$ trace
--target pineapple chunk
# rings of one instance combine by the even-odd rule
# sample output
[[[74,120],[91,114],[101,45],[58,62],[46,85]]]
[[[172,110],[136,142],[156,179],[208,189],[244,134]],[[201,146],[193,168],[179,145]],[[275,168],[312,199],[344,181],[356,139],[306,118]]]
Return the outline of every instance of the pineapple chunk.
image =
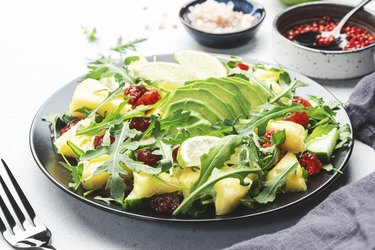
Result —
[[[289,121],[285,121],[279,120],[281,121],[270,121],[267,126],[267,130],[276,130],[280,131],[285,129],[286,137],[285,142],[279,147],[283,150],[286,150],[290,152],[295,153],[303,152],[305,149],[305,139],[306,135],[304,127],[302,125]]]
[[[91,120],[89,119],[85,119],[80,121],[66,132],[58,138],[56,139],[54,143],[57,149],[57,153],[64,155],[68,157],[77,157],[73,151],[67,143],[69,141],[70,141],[75,145],[84,151],[86,151],[91,148],[92,144],[92,136],[86,135],[76,135],[76,131],[78,126],[81,126],[86,127],[90,124]]]
[[[287,153],[279,163],[267,174],[267,178],[265,179],[269,180],[278,176],[283,168],[286,167],[290,166],[296,163],[299,163],[295,172],[288,175],[286,182],[286,190],[287,192],[291,192],[306,191],[307,187],[306,182],[303,176],[303,170],[296,157],[293,153]]]
[[[104,187],[108,179],[109,175],[107,172],[103,172],[97,175],[93,176],[92,175],[96,169],[104,163],[109,157],[110,156],[106,154],[97,158],[87,161],[81,162],[84,164],[82,176],[82,184],[85,189],[90,190],[94,189],[95,190]]]
[[[200,170],[198,169],[193,170],[193,168],[186,167],[188,168],[182,168],[179,178],[180,182],[183,187],[183,196],[186,197],[190,194],[190,189],[193,183],[198,179],[200,174]]]
[[[236,178],[226,178],[219,181],[214,185],[214,189],[216,193],[215,201],[215,205],[216,215],[224,215],[228,214],[234,210],[240,203],[240,199],[244,197],[247,193],[251,185],[243,186],[240,184],[240,180]]]
[[[110,89],[99,81],[92,79],[87,79],[78,84],[73,94],[71,102],[69,108],[69,112],[73,115],[78,117],[83,114],[75,111],[84,107],[91,109],[95,109],[98,105],[102,103],[107,96]],[[123,98],[119,96],[105,103],[97,112],[99,114],[103,116],[116,110],[118,107],[124,100]],[[131,105],[126,105],[121,112],[124,113],[130,109]]]
[[[133,174],[134,178],[134,187],[131,193],[128,195],[127,200],[136,199],[147,198],[159,194],[175,192],[181,190],[181,186],[178,179],[166,173],[162,173],[157,176],[153,176],[142,172],[138,173],[134,172]]]

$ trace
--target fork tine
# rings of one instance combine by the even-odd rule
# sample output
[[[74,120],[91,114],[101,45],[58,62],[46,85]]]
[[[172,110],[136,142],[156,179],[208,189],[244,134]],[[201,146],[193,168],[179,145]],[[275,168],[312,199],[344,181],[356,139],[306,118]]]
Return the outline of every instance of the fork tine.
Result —
[[[4,202],[4,201],[0,195],[0,207],[3,212],[3,213],[5,217],[5,221],[7,221],[9,226],[12,231],[13,229],[16,224],[16,223],[12,215]],[[3,233],[6,229],[6,227],[4,223],[0,217],[1,225],[1,229]]]
[[[25,222],[25,217],[22,212],[19,206],[15,200],[13,196],[5,183],[1,175],[0,176],[0,181],[1,185],[3,188],[5,192],[5,193],[9,200],[13,209],[17,216],[21,225],[23,225],[24,220]]]
[[[32,221],[32,223],[34,223],[35,213],[31,205],[24,194],[10,170],[9,168],[3,159],[1,159],[1,161],[12,183],[21,201],[29,216]],[[19,208],[17,205],[17,203],[14,204],[20,209]],[[22,213],[20,210],[20,212],[24,218],[24,217]],[[8,197],[10,196],[7,193]],[[12,203],[13,209],[14,207]],[[24,222],[25,219],[23,219]]]

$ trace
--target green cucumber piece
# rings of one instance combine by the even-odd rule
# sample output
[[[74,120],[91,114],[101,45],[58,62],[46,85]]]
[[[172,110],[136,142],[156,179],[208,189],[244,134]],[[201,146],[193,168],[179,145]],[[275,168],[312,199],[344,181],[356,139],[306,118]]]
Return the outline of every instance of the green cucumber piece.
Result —
[[[337,126],[333,125],[324,125],[326,126],[321,126],[314,129],[308,140],[306,149],[310,152],[316,154],[320,160],[321,160],[325,163],[328,163],[335,148],[339,135]]]

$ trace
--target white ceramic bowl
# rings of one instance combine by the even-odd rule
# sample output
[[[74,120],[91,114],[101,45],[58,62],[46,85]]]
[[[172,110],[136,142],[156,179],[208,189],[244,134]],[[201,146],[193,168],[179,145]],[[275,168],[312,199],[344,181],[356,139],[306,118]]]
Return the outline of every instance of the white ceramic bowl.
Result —
[[[283,33],[297,25],[311,22],[320,19],[324,15],[328,15],[335,19],[341,19],[353,6],[331,3],[314,2],[302,4],[289,8],[275,18],[273,25],[272,40],[273,46],[272,50],[274,59],[283,66],[294,70],[308,76],[323,79],[349,79],[369,74],[375,70],[375,62],[374,57],[375,47],[375,43],[360,49],[345,51],[328,51],[309,48],[293,42],[283,36]],[[375,35],[375,15],[365,10],[361,10],[352,17],[349,22],[350,23],[369,30]]]

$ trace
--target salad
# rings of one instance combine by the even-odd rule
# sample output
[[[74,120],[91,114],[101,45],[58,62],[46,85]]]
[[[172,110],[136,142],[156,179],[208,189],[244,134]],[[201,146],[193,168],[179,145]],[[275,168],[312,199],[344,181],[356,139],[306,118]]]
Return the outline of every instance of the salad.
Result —
[[[334,118],[340,103],[328,103],[316,96],[295,96],[296,88],[307,86],[303,82],[291,78],[287,71],[273,66],[259,64],[251,65],[234,56],[223,57],[190,50],[182,50],[174,54],[177,63],[155,61],[149,62],[141,56],[125,57],[122,66],[104,57],[90,64],[88,72],[77,85],[66,113],[48,116],[43,118],[52,124],[56,152],[61,155],[61,165],[71,172],[72,179],[69,187],[73,190],[83,189],[86,195],[92,196],[99,202],[117,204],[130,211],[151,210],[158,214],[169,216],[184,214],[195,216],[206,213],[208,208],[214,208],[217,216],[229,214],[240,206],[252,208],[258,204],[273,202],[279,193],[304,192],[309,184],[309,176],[319,174],[323,171],[337,171],[330,162],[334,151],[347,146],[352,139],[349,124],[338,124]]]

